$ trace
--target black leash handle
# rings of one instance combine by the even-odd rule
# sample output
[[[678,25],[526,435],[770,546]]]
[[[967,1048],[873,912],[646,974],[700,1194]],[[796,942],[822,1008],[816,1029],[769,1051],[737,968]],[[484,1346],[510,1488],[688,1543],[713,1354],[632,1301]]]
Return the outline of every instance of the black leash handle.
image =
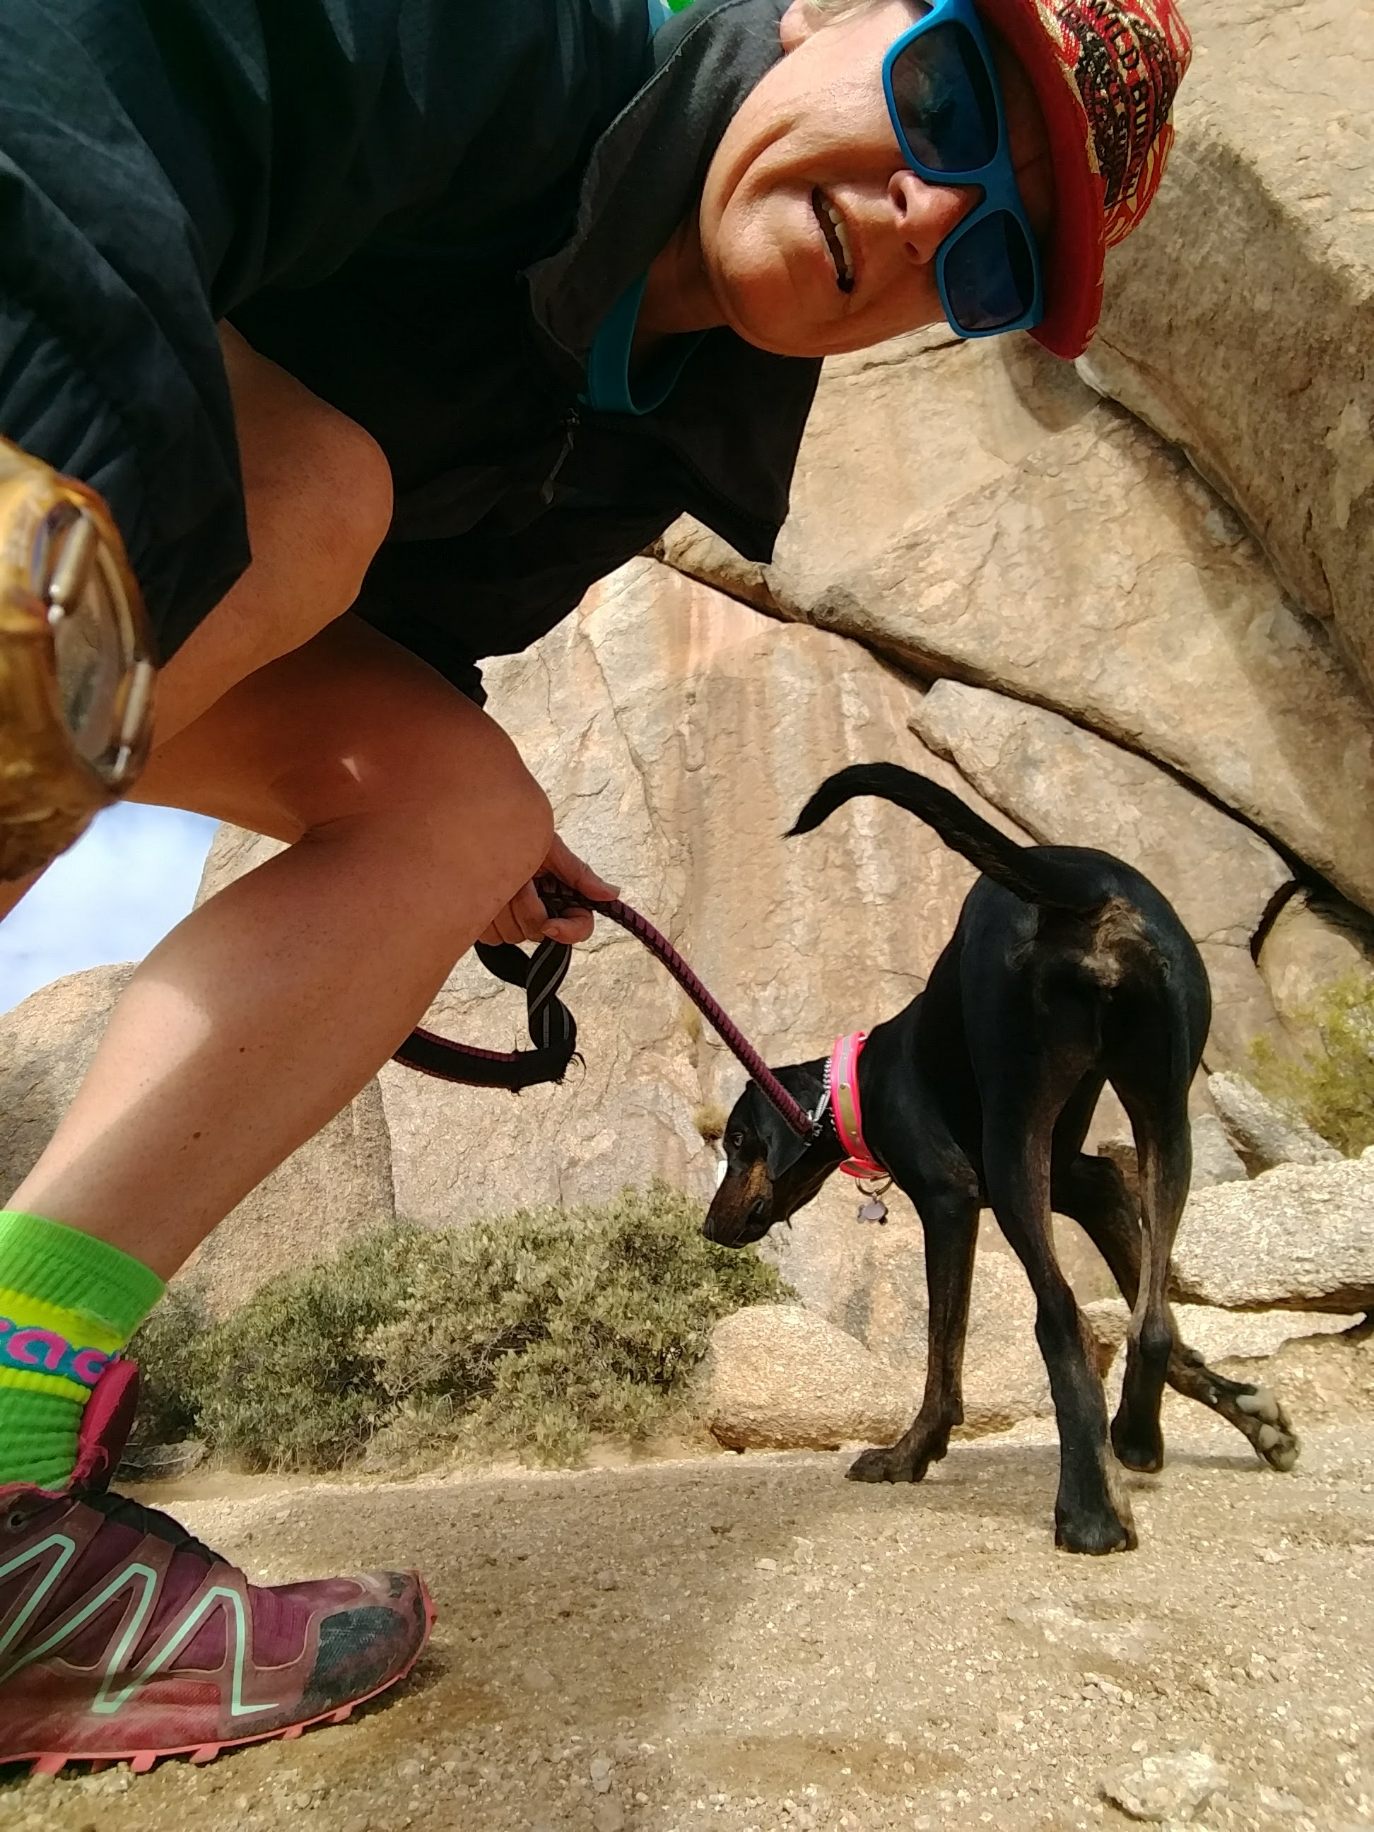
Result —
[[[571,1015],[555,995],[568,966],[571,951],[565,944],[544,940],[531,958],[515,948],[493,949],[477,945],[484,964],[510,982],[525,985],[530,1006],[529,1025],[535,1050],[497,1053],[467,1045],[416,1029],[396,1053],[396,1061],[439,1078],[464,1084],[519,1089],[545,1080],[561,1081],[575,1050],[576,1027]],[[537,885],[552,915],[583,907],[615,923],[633,936],[659,960],[750,1075],[792,1132],[808,1142],[821,1128],[784,1087],[678,951],[654,925],[621,899],[598,901],[583,896],[553,877],[544,877]],[[560,963],[556,972],[549,964],[556,950]],[[512,955],[521,965],[517,969],[506,957]],[[553,1023],[558,1035],[550,1037],[549,1025]],[[503,956],[500,966],[490,957]]]

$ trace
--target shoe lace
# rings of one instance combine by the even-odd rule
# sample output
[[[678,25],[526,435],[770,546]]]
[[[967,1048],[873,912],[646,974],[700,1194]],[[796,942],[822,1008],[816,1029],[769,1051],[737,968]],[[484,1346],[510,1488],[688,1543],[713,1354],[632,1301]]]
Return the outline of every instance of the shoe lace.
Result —
[[[169,1543],[175,1551],[189,1553],[204,1560],[208,1564],[220,1563],[220,1556],[167,1514],[125,1497],[102,1490],[82,1492],[81,1501],[115,1523],[131,1526],[143,1534],[155,1536]]]

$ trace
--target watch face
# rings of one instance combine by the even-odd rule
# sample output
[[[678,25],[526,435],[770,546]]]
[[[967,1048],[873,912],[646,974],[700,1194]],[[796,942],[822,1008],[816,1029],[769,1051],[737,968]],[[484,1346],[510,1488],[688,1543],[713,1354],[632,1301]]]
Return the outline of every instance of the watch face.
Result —
[[[120,745],[123,702],[133,658],[129,651],[128,621],[122,610],[121,585],[93,520],[69,505],[58,505],[45,516],[35,548],[35,569],[44,588],[39,595],[47,602],[59,696],[64,721],[78,755],[103,775],[113,768]]]

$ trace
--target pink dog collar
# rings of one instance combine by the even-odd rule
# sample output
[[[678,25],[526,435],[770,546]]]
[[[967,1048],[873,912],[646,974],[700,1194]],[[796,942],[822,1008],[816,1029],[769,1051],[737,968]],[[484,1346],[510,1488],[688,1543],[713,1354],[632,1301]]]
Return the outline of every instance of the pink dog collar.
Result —
[[[839,1037],[833,1047],[827,1069],[827,1085],[836,1133],[848,1157],[839,1168],[854,1178],[883,1178],[888,1174],[872,1155],[864,1140],[858,1074],[859,1061],[868,1033],[861,1031]]]

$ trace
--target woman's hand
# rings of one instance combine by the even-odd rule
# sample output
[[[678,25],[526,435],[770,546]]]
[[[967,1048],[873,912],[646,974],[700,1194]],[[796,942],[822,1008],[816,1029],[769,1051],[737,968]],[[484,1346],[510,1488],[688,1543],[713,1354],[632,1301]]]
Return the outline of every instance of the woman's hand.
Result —
[[[488,944],[534,942],[547,938],[570,944],[586,941],[593,931],[594,917],[590,910],[575,907],[552,919],[532,880],[506,905],[479,939]],[[540,872],[556,877],[573,891],[594,901],[612,901],[619,895],[618,887],[608,884],[556,836]]]

